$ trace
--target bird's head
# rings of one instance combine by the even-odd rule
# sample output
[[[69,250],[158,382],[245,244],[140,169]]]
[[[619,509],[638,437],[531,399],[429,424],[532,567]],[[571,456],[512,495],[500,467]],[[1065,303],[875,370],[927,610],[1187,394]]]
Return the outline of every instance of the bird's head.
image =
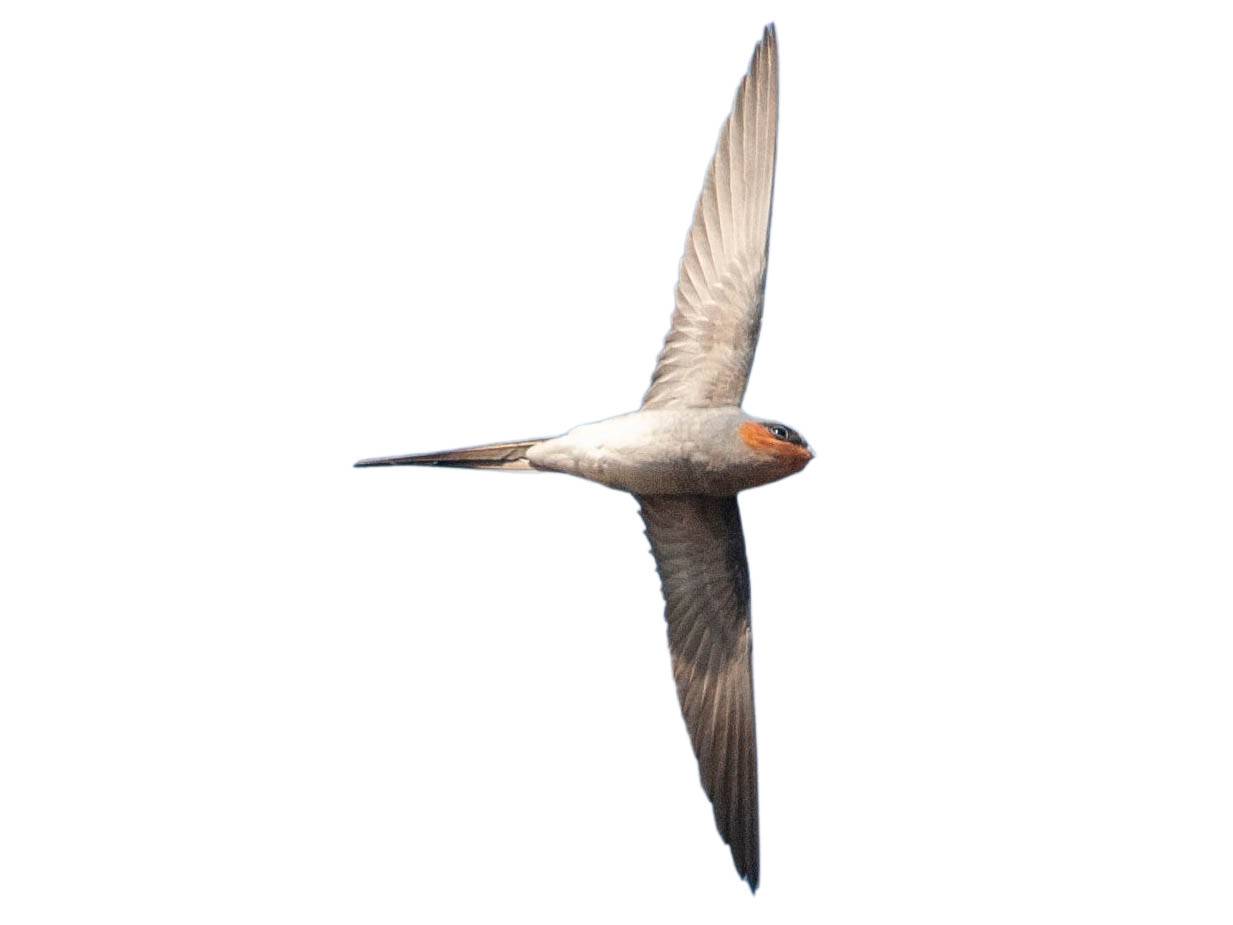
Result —
[[[815,456],[805,439],[795,430],[779,422],[767,420],[749,419],[739,425],[739,435],[742,442],[753,451],[762,468],[774,473],[773,479],[781,478],[802,470]]]

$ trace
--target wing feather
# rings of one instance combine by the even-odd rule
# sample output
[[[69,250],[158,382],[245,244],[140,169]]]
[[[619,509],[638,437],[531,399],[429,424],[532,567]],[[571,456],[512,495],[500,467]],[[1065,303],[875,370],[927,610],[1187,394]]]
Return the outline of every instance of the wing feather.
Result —
[[[745,391],[761,324],[774,181],[778,108],[778,56],[776,35],[772,24],[765,31],[735,97],[732,111],[724,124],[695,211],[681,264],[671,327],[642,407],[710,407],[740,404]]]
[[[718,831],[730,848],[738,873],[755,890],[759,879],[759,851],[756,746],[752,679],[749,575],[739,511],[736,497],[682,496],[639,496],[641,511],[659,571],[666,604],[667,631],[679,701],[698,763],[702,787],[711,801]]]

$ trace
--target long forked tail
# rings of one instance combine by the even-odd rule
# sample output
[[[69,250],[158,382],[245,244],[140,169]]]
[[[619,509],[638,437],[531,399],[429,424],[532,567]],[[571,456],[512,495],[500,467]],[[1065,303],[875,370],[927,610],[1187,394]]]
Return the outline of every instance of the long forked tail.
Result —
[[[426,466],[518,470],[528,470],[533,468],[525,455],[530,448],[544,441],[540,439],[493,444],[460,449],[412,455],[366,459],[355,463],[355,467],[398,466]]]

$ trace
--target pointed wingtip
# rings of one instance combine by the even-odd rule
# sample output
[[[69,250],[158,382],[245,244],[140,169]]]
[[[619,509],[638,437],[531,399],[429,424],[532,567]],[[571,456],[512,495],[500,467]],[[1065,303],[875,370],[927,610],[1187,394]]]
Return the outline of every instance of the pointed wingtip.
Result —
[[[767,55],[777,60],[778,56],[778,46],[776,25],[772,22],[765,26],[760,45]]]
[[[750,890],[751,894],[756,895],[758,889],[760,885],[760,867],[757,857],[750,860],[743,864],[738,862],[737,867],[737,871],[742,880],[746,882]]]
[[[756,895],[760,884],[760,874],[759,865],[757,859],[751,859],[752,863],[748,861],[744,864],[737,864],[737,870],[738,874],[748,887],[752,895]]]

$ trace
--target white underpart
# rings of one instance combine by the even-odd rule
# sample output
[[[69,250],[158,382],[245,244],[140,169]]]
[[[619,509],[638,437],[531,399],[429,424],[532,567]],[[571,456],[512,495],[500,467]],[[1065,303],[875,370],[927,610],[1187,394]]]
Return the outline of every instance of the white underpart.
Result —
[[[739,436],[740,425],[753,419],[738,408],[647,409],[574,428],[566,434],[530,448],[526,457],[534,468],[571,474],[617,489],[643,495],[670,494],[728,495],[783,476],[769,473],[770,459],[744,442]]]

